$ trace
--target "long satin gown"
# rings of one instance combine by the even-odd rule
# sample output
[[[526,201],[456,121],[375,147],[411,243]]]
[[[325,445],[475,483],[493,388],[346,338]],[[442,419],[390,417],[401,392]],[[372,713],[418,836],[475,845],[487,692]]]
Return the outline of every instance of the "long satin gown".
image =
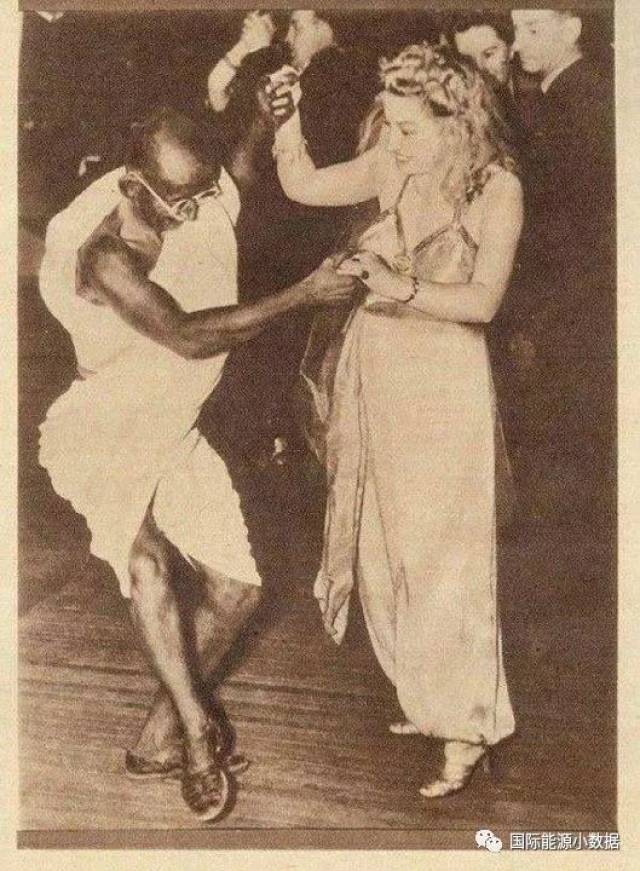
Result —
[[[427,736],[492,745],[514,732],[514,719],[505,678],[496,594],[496,461],[502,450],[485,332],[482,326],[433,320],[412,306],[371,296],[354,314],[346,330],[335,377],[327,437],[328,499],[323,560],[315,586],[327,631],[339,642],[346,628],[349,594],[356,580],[371,641],[381,667],[395,686],[404,715]],[[410,207],[400,213],[400,198],[360,240],[360,248],[375,251],[398,270],[428,281],[462,283],[471,281],[478,247],[462,224],[462,209],[458,208],[453,220],[411,249],[406,244],[403,224],[412,220]]]

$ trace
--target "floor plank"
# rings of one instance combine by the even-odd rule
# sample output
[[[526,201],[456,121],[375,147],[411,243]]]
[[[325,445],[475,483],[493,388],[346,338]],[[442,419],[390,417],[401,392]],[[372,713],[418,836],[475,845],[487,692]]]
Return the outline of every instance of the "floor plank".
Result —
[[[254,762],[242,779],[233,813],[219,824],[219,828],[472,829],[482,825],[522,830],[611,829],[614,822],[613,731],[611,674],[592,655],[608,629],[587,610],[573,614],[550,607],[530,625],[515,621],[512,630],[520,625],[519,653],[508,657],[513,697],[520,724],[518,735],[501,750],[496,781],[481,773],[461,795],[428,805],[416,793],[424,777],[437,770],[439,746],[420,738],[396,738],[386,734],[386,724],[396,713],[393,693],[374,661],[357,608],[345,645],[339,649],[323,636],[308,584],[291,587],[256,623],[242,658],[227,678],[219,694],[237,731],[238,745]],[[183,808],[177,783],[143,785],[127,782],[122,773],[122,756],[142,722],[156,684],[137,649],[122,600],[98,572],[68,584],[32,608],[20,621],[22,824],[23,829],[162,829],[199,827]],[[588,673],[579,656],[589,655]]]
[[[506,665],[518,727],[516,736],[499,749],[494,779],[479,773],[467,790],[447,800],[428,803],[416,793],[420,784],[437,770],[440,747],[422,738],[394,738],[385,725],[398,715],[393,692],[374,659],[356,602],[345,642],[338,648],[324,635],[311,590],[321,542],[322,519],[316,484],[309,471],[283,468],[239,477],[249,528],[260,553],[268,602],[219,692],[237,733],[239,747],[254,761],[242,778],[234,811],[215,827],[225,831],[312,830],[327,832],[361,829],[383,832],[443,833],[489,827],[499,830],[615,830],[615,692],[616,646],[614,565],[611,550],[597,529],[531,529],[506,537],[501,548],[500,593]],[[41,307],[32,281],[25,281],[22,299],[20,507],[21,618],[19,625],[21,828],[45,832],[198,829],[183,807],[177,784],[135,785],[122,776],[123,752],[135,739],[156,686],[136,645],[126,609],[107,567],[89,557],[87,527],[52,490],[46,474],[37,466],[37,427],[50,403],[70,379],[68,343]]]

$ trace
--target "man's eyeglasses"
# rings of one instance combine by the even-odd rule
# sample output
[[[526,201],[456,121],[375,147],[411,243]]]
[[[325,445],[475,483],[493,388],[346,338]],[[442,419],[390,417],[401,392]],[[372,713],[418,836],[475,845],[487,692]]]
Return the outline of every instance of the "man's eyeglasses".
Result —
[[[134,178],[146,188],[149,192],[173,219],[180,222],[197,220],[200,202],[209,197],[220,197],[222,192],[219,184],[215,183],[209,188],[196,194],[191,197],[180,199],[172,203],[168,202],[155,191],[148,183],[141,174],[134,172],[130,172],[130,176]]]

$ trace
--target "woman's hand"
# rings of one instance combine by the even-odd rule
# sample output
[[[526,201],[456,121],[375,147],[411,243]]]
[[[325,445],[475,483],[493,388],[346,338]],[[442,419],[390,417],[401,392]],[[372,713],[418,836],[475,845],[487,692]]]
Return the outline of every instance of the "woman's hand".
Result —
[[[340,274],[356,276],[372,291],[376,294],[400,301],[405,302],[412,298],[414,294],[413,280],[408,276],[400,275],[389,268],[381,258],[371,252],[362,251],[343,261],[337,269]]]
[[[240,41],[247,55],[269,46],[273,39],[275,32],[275,26],[271,14],[255,11],[248,14],[244,19]]]

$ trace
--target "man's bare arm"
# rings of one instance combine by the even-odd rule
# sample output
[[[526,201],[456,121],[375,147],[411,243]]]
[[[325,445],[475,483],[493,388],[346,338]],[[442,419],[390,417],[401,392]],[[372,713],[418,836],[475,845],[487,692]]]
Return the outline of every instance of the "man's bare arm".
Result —
[[[225,352],[256,336],[274,319],[290,311],[312,305],[337,303],[349,299],[353,294],[356,284],[352,278],[336,274],[332,264],[326,261],[312,274],[291,288],[252,304],[213,308],[186,313],[168,292],[145,275],[136,256],[121,239],[110,234],[94,240],[79,253],[82,276],[123,319],[138,331],[187,359],[201,359]]]

